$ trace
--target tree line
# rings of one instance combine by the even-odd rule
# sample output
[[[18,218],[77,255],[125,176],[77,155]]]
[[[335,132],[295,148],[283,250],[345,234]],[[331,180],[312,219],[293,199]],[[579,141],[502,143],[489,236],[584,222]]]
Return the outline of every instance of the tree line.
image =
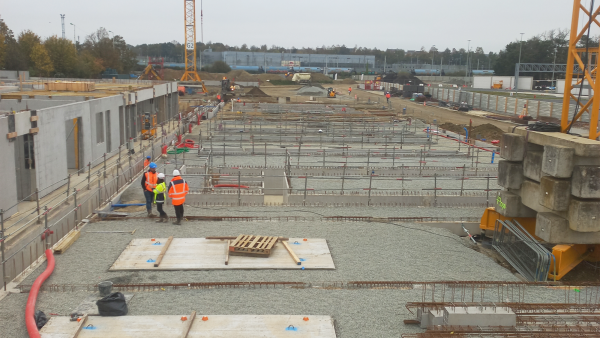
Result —
[[[116,69],[120,73],[129,73],[137,66],[136,54],[120,35],[116,35],[111,39],[106,29],[101,28],[86,37],[83,43],[74,44],[71,40],[62,38],[55,35],[43,40],[38,34],[28,29],[16,36],[3,21],[0,21],[0,69],[13,70],[29,70],[31,76],[50,77],[97,78],[108,68]]]

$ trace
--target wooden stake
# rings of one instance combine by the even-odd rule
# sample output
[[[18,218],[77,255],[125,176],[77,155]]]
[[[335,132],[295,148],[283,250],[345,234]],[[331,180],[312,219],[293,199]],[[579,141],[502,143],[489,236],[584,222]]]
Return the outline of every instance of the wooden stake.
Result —
[[[283,241],[281,242],[288,252],[294,261],[297,265],[301,265],[301,261],[300,260],[286,241]]]
[[[180,337],[183,338],[187,338],[192,325],[194,320],[195,320],[196,315],[196,311],[192,311],[192,312],[186,323],[182,333]]]
[[[155,263],[154,262],[154,267],[158,267],[160,264],[163,258],[171,243],[173,239],[173,236],[170,236],[162,249]],[[187,336],[187,333],[186,334]]]
[[[88,318],[88,316],[86,313],[81,319],[78,324],[80,324],[79,325],[76,331],[72,337],[72,338],[76,338],[80,335],[79,334],[84,326]]]
[[[229,261],[229,250],[230,252],[229,248],[231,241],[229,240],[227,240],[225,254],[225,265],[228,265]]]

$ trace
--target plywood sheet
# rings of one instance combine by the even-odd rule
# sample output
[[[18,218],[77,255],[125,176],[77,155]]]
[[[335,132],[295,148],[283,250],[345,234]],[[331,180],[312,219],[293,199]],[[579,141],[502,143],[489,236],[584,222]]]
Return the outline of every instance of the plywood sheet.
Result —
[[[216,240],[208,240],[204,238],[174,238],[159,267],[154,267],[154,262],[158,257],[167,238],[156,238],[154,242],[149,239],[133,239],[111,267],[110,271],[129,270],[199,270],[222,269],[302,269],[335,269],[331,254],[325,239],[309,239],[305,241],[301,238],[290,238],[288,242],[295,253],[301,260],[301,265],[297,265],[280,242],[276,244],[274,249],[269,258],[238,256],[229,256],[229,265],[225,265],[226,255],[225,251],[226,241]]]
[[[251,315],[204,315],[198,314],[194,321],[187,337],[192,338],[285,338],[289,337],[300,338],[336,338],[332,317],[328,316],[267,315],[261,316]],[[168,316],[133,316],[111,317],[88,317],[86,325],[81,331],[77,338],[179,338],[186,326],[180,318],[189,314]],[[71,338],[77,329],[77,322],[71,322],[68,317],[52,317],[40,332],[42,338]],[[205,316],[209,319],[205,321],[201,320]],[[304,317],[308,317],[308,321],[304,321]]]

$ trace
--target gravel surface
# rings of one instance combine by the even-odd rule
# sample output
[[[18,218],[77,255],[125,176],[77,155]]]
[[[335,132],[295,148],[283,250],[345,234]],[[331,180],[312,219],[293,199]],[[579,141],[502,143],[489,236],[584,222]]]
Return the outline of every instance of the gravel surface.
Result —
[[[398,337],[402,334],[424,332],[416,325],[403,325],[403,319],[416,319],[405,307],[406,302],[422,302],[423,288],[418,286],[411,290],[387,289],[362,289],[354,290],[332,289],[230,289],[172,290],[145,292],[136,292],[128,307],[129,311],[128,315],[185,315],[194,310],[200,315],[233,315],[237,314],[256,315],[330,315],[334,320],[337,338]],[[0,332],[0,338],[13,338],[28,337],[24,323],[23,315],[28,294],[11,294],[4,299],[0,308],[0,321],[2,325]],[[36,308],[49,314],[67,315],[73,311],[81,301],[91,293],[78,290],[78,292],[44,292],[39,295]],[[539,287],[529,287],[522,290],[524,301],[533,303],[564,302],[566,291]],[[485,290],[484,300],[489,301],[499,301],[498,289],[490,288]],[[482,292],[477,289],[476,298]]]
[[[62,283],[89,284],[105,280],[126,283],[140,282],[233,281],[337,281],[362,280],[517,280],[509,271],[501,267],[488,257],[474,251],[466,246],[467,240],[451,234],[446,230],[431,228],[419,224],[401,223],[395,224],[354,222],[289,221],[211,222],[190,221],[181,226],[158,224],[150,220],[128,220],[91,223],[86,227],[78,241],[64,254],[58,255],[55,273],[49,278],[48,283],[64,284]],[[109,272],[110,267],[133,238],[167,237],[173,235],[179,238],[195,238],[209,236],[236,236],[242,233],[327,239],[336,269],[327,271],[303,270],[170,271],[129,271]],[[86,231],[104,231],[117,230],[130,231],[137,229],[134,235],[115,233],[86,233]],[[40,268],[23,282],[30,285],[42,268]]]

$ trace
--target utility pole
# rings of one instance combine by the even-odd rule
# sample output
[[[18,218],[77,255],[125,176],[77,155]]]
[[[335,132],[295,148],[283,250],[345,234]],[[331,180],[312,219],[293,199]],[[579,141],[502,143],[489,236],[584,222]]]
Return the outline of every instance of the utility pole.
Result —
[[[66,39],[65,30],[65,14],[60,14],[61,18],[62,32],[62,39]]]
[[[519,92],[518,83],[518,76],[521,60],[522,45],[523,35],[525,33],[520,33],[521,35],[520,43],[519,56],[518,65],[516,70],[516,74],[517,76],[515,80],[516,93],[516,97],[518,100],[518,90]]]
[[[466,65],[465,80],[465,84],[466,84],[469,72],[469,61],[470,41],[472,40],[468,40],[467,58]]]
[[[556,86],[554,84],[555,69],[556,63],[556,58],[557,50],[555,47],[554,52],[554,57],[552,73],[552,78],[551,85],[556,88]]]
[[[75,25],[72,23],[69,24],[72,25],[73,25],[74,29],[74,37],[73,42],[76,47],[76,25]]]

